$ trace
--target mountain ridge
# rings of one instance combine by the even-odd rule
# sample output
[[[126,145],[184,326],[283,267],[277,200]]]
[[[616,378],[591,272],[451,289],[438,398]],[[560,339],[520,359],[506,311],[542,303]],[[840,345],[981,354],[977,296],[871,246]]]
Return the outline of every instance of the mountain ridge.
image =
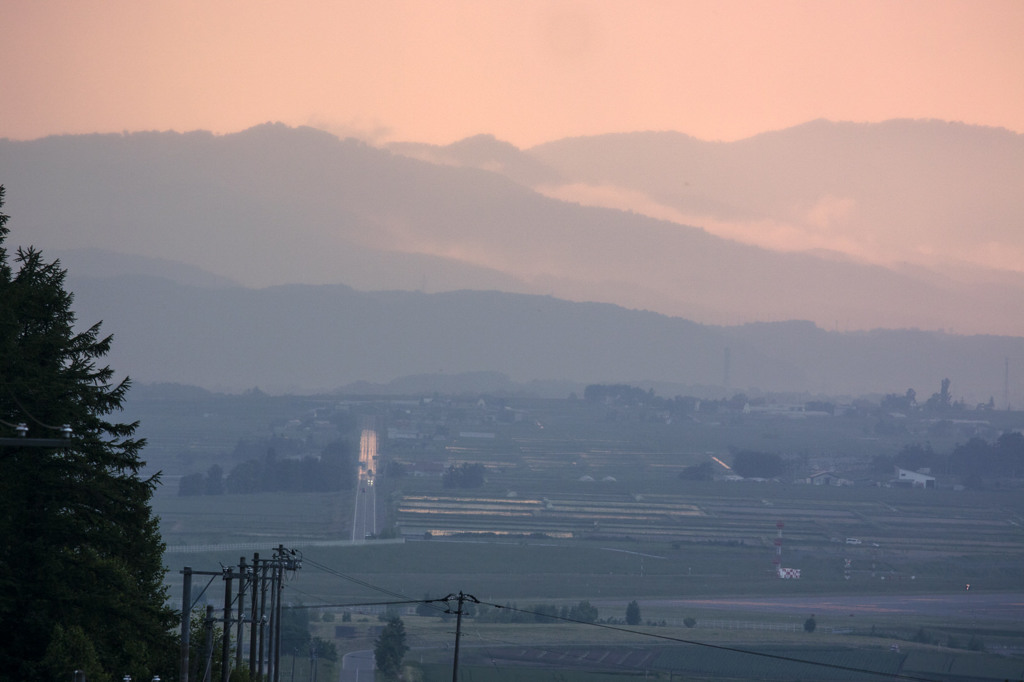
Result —
[[[360,290],[401,289],[433,292],[462,289],[494,289],[580,301],[602,301],[633,309],[648,309],[709,324],[731,324],[759,320],[809,319],[824,328],[859,329],[912,327],[1024,335],[1024,321],[1014,312],[1024,298],[1024,278],[1006,274],[983,279],[967,271],[887,267],[844,258],[776,251],[715,235],[712,230],[626,210],[597,207],[546,195],[496,171],[425,162],[313,129],[270,124],[222,137],[200,132],[50,137],[31,142],[0,141],[0,181],[7,185],[14,240],[56,251],[91,248],[180,262],[251,287],[296,282],[311,284],[343,283]],[[705,193],[704,205],[732,206],[733,215],[759,216],[758,191],[743,192],[742,183],[725,194]],[[810,206],[826,223],[861,209],[838,196]],[[485,136],[459,147],[480,156],[489,146],[514,155],[514,147]],[[677,170],[664,183],[686,194]],[[618,159],[611,153],[593,158],[614,167]],[[810,127],[818,135],[834,126],[820,124]],[[650,176],[656,166],[640,166],[637,171]],[[1013,155],[999,168],[1016,168]],[[727,143],[714,143],[714,149],[736,149]],[[569,181],[588,180],[559,171]],[[767,175],[746,170],[746,178]]]
[[[540,295],[468,290],[436,293],[401,291],[362,292],[343,285],[285,285],[263,288],[209,288],[146,275],[125,275],[103,278],[68,275],[81,324],[103,320],[103,332],[115,335],[108,361],[112,367],[142,383],[182,383],[225,392],[238,392],[255,386],[276,393],[333,392],[359,384],[430,385],[409,377],[442,377],[471,373],[504,375],[511,383],[564,388],[592,383],[668,384],[692,387],[696,394],[718,398],[738,392],[849,396],[903,392],[910,386],[922,393],[945,377],[952,378],[955,395],[971,404],[1002,398],[1003,358],[1024,358],[1024,337],[961,336],[923,330],[827,331],[808,321],[767,322],[728,327],[705,325],[651,311],[631,310],[605,303],[578,303]],[[1010,394],[1015,405],[1020,391],[1016,377]]]

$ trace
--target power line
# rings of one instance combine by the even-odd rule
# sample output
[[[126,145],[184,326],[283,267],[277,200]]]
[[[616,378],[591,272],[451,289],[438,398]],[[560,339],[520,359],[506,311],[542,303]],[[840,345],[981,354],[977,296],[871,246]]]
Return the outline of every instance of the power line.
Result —
[[[786,662],[802,664],[861,674],[868,674],[918,682],[938,682],[933,679],[898,673],[891,673],[844,665],[804,659],[795,657],[715,644],[632,629],[604,623],[589,622],[562,616],[522,609],[511,606],[473,600],[480,605],[575,624],[600,628],[665,641],[702,647],[737,654],[741,654]],[[414,599],[408,596],[373,584],[342,572],[304,556],[306,563],[329,574],[380,593],[398,598],[398,601],[390,601],[292,606],[287,608],[347,608],[363,606],[391,606],[421,604],[429,605],[433,608],[451,613],[450,607],[443,609],[435,605],[453,599],[453,595],[438,599]]]
[[[479,605],[580,625],[594,627],[681,644],[685,644],[718,650],[730,653],[742,654],[786,662],[822,667],[835,670],[888,677],[893,679],[908,680],[919,682],[939,682],[931,678],[927,678],[900,673],[892,673],[795,657],[715,644],[632,629],[620,626],[586,621],[504,605],[479,601],[475,601]],[[446,598],[432,599],[349,603],[287,606],[283,608],[296,609],[325,608],[346,608],[366,606],[393,606],[417,604],[432,605],[441,602],[448,603],[454,596],[449,594]],[[451,613],[450,608],[443,610]]]
[[[393,601],[369,602],[325,604],[311,604],[309,605],[301,604],[282,606],[283,609],[298,610],[324,608],[346,608],[357,607],[380,606],[392,606],[418,604],[427,603],[423,600],[413,600],[409,601]]]
[[[730,652],[789,662],[818,666],[837,670],[890,677],[896,679],[911,680],[919,682],[938,682],[937,680],[898,673],[890,673],[855,667],[809,660],[777,654],[773,654],[686,639],[631,629],[603,623],[590,622],[509,606],[480,602],[480,604],[496,608],[582,625],[590,626],[678,643],[686,644]]]
[[[420,599],[415,599],[407,595],[370,583],[366,581],[344,573],[324,564],[315,561],[304,556],[305,562],[312,567],[317,568],[326,573],[361,586],[376,592],[390,596],[400,600],[394,604],[431,604],[435,602],[443,601],[443,599],[434,599],[430,600]],[[436,606],[431,607],[439,610],[443,610]]]

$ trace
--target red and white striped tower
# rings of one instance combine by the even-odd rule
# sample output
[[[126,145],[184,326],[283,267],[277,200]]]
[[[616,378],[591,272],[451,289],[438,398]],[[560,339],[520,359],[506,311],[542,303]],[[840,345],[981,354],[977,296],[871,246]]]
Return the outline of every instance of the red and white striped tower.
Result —
[[[776,523],[777,529],[777,536],[774,543],[776,548],[775,557],[773,561],[775,572],[778,576],[781,565],[782,539],[782,530],[784,526],[783,522],[780,521]]]

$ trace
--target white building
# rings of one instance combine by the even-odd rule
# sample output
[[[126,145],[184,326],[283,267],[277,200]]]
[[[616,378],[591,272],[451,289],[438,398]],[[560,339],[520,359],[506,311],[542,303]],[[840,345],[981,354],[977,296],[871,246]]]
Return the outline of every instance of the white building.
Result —
[[[929,475],[896,467],[896,482],[904,485],[908,484],[913,487],[928,488],[935,488],[935,478]]]

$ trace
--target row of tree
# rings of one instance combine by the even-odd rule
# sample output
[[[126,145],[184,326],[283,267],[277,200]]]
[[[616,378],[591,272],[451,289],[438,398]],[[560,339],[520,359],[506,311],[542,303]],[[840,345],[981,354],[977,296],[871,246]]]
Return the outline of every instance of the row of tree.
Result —
[[[750,450],[739,450],[734,453],[731,469],[734,474],[747,478],[756,478],[769,479],[784,475],[789,471],[789,464],[779,453]],[[707,481],[713,480],[716,471],[726,471],[708,460],[686,468],[678,476],[684,480]]]
[[[575,604],[565,604],[559,605],[547,603],[532,604],[529,608],[520,610],[515,603],[507,603],[504,608],[482,605],[477,608],[475,615],[476,619],[481,622],[502,623],[554,623],[561,619],[590,623],[597,622],[599,615],[598,609],[585,599]]]
[[[947,454],[934,451],[930,444],[912,444],[905,446],[894,456],[876,456],[873,461],[873,468],[878,472],[892,471],[894,466],[910,470],[930,469],[932,472],[960,477],[970,486],[981,486],[981,479],[998,477],[1017,478],[1024,476],[1024,434],[1013,431],[1002,434],[992,442],[975,436],[962,444],[958,444]]]
[[[274,448],[267,448],[265,456],[261,459],[248,460],[237,465],[225,476],[220,465],[213,465],[204,473],[192,473],[181,478],[179,485],[179,496],[197,495],[246,494],[265,492],[331,492],[352,488],[356,479],[356,466],[353,447],[347,441],[336,441],[327,445],[317,457],[309,456],[298,458],[279,459]]]
[[[485,482],[485,476],[486,470],[483,464],[466,462],[456,465],[451,465],[446,469],[442,475],[442,485],[446,488],[472,488],[481,487]]]
[[[909,388],[904,394],[887,394],[881,401],[880,405],[883,410],[890,412],[899,412],[905,414],[920,412],[931,415],[939,415],[967,411],[968,405],[962,400],[954,400],[951,390],[951,381],[948,377],[940,381],[940,390],[934,393],[923,403],[917,402],[917,393],[913,388]],[[995,409],[994,397],[990,397],[988,402],[977,405],[975,409],[981,411],[990,411]]]

